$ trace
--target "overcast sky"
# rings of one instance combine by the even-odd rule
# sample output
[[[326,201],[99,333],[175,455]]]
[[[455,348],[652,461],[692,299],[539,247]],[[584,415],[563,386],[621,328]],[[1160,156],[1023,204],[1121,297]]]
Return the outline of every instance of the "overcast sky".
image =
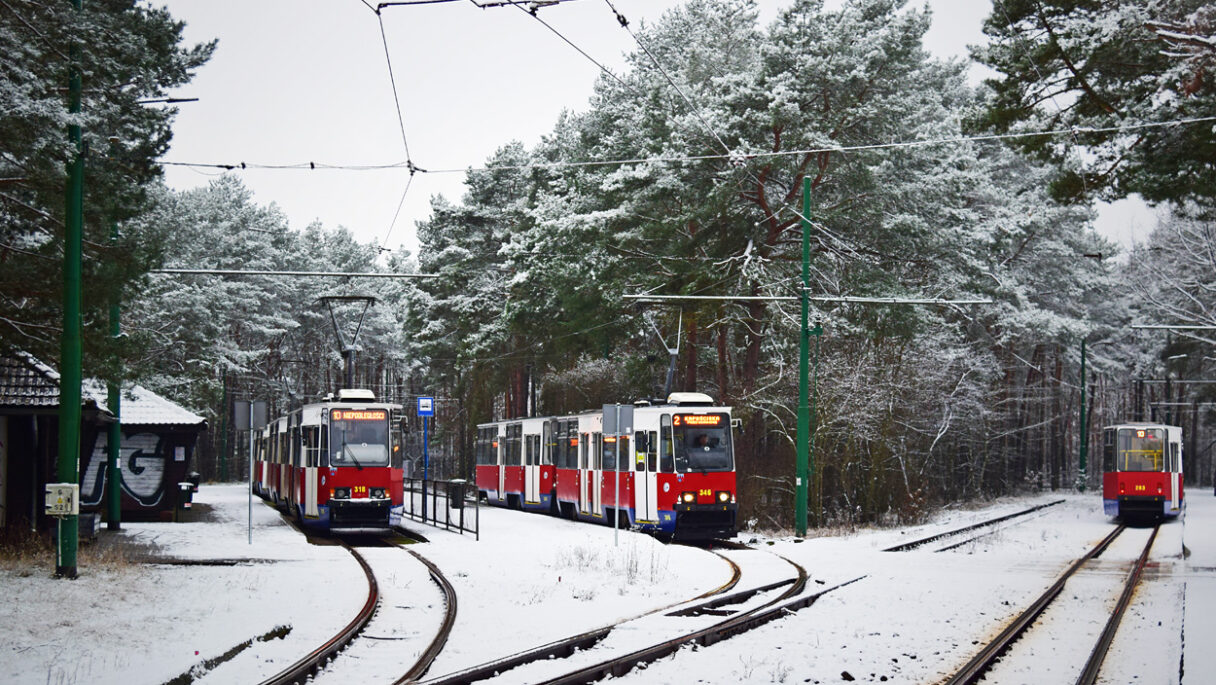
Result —
[[[199,102],[181,104],[167,161],[205,163],[380,165],[405,161],[407,142],[412,163],[425,170],[458,170],[481,165],[494,150],[513,139],[531,145],[551,129],[562,109],[584,110],[599,69],[528,14],[512,6],[485,10],[463,2],[386,8],[381,12],[404,122],[403,142],[377,16],[362,0],[168,0],[164,3],[175,17],[186,22],[186,43],[220,40],[215,56],[176,97],[199,97]],[[409,177],[407,170],[245,170],[237,172],[259,204],[276,204],[298,230],[314,220],[351,229],[359,239],[417,251],[414,222],[428,216],[431,196],[442,194],[456,201],[463,193],[463,173],[418,173],[394,225],[393,218]],[[539,16],[591,56],[615,71],[621,71],[623,54],[637,47],[603,0],[578,0],[543,9]],[[967,57],[967,45],[982,42],[981,24],[991,7],[989,0],[927,0],[935,17],[925,45],[940,57]],[[613,5],[634,24],[655,21],[679,0],[614,0]],[[205,185],[220,171],[169,166],[167,183],[178,190]],[[1144,239],[1143,219],[1114,213],[1105,222],[1112,231],[1135,231]],[[764,24],[790,0],[759,0]]]

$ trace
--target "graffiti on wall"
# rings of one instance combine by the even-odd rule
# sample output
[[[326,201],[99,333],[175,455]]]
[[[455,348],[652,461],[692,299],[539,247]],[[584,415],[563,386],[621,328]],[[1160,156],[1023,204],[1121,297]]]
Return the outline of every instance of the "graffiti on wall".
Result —
[[[181,446],[170,453],[170,443],[163,437],[149,433],[139,433],[132,435],[124,435],[120,447],[120,469],[122,473],[122,490],[143,506],[152,507],[159,503],[165,493],[165,476],[168,461],[180,457]],[[108,441],[101,438],[89,458],[82,480],[81,493],[81,503],[85,505],[101,504],[105,489],[106,471],[105,466],[108,459]]]

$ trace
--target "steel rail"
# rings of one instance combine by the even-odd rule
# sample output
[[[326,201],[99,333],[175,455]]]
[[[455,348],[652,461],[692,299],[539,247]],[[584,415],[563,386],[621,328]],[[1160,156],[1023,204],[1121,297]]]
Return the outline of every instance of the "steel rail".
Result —
[[[1103,662],[1137,586],[1138,586],[1159,529],[1159,524],[1153,530],[1141,554],[1125,582],[1122,593],[1080,676],[1077,681],[1077,685],[1094,685]]]
[[[378,585],[370,567],[364,558],[353,548],[343,542],[341,546],[349,552],[361,566],[367,579],[369,588],[367,599],[355,618],[338,633],[316,649],[278,674],[263,681],[260,685],[286,685],[292,683],[304,683],[320,670],[325,663],[344,648],[360,633],[370,620],[378,604],[379,598]]]
[[[444,596],[446,608],[443,621],[435,637],[412,667],[393,684],[397,685],[415,682],[425,674],[445,646],[455,623],[457,611],[457,600],[456,593],[454,588],[435,564],[413,550],[405,550],[422,562],[429,570],[431,578],[439,587]]]
[[[499,673],[538,661],[561,657],[565,658],[594,646],[604,639],[619,625],[640,618],[663,612],[681,604],[720,595],[735,587],[741,578],[742,570],[734,561],[716,552],[709,551],[728,563],[732,570],[732,576],[726,583],[693,598],[636,615],[625,618],[611,624],[569,637],[560,639],[531,649],[425,681],[422,685],[460,685],[490,678]]]
[[[620,677],[638,665],[652,662],[670,655],[686,645],[695,643],[704,646],[710,645],[751,630],[797,610],[811,606],[824,595],[862,580],[865,575],[784,603],[780,600],[760,606],[703,629],[612,659],[592,665],[540,683],[540,685],[585,685],[607,677]],[[800,591],[783,593],[784,599],[801,593]]]
[[[1052,586],[966,664],[951,678],[946,681],[947,685],[971,684],[979,681],[1009,646],[1026,632],[1033,623],[1060,593],[1068,579],[1088,561],[1101,555],[1118,536],[1125,530],[1126,526],[1121,524],[1087,553],[1071,565],[1056,581]]]
[[[907,551],[938,540],[976,530],[1035,512],[1065,502],[1065,500],[1061,499],[1007,515],[938,534],[914,541],[887,548],[881,551],[890,552]]]

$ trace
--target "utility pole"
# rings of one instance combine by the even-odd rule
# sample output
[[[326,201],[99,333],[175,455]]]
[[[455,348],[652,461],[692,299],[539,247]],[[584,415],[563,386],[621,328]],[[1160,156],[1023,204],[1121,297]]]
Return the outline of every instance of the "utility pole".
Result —
[[[796,450],[796,536],[805,537],[807,529],[808,479],[810,474],[809,455],[810,425],[808,400],[809,350],[809,280],[810,238],[811,224],[809,219],[810,207],[811,179],[805,176],[803,180],[802,249],[801,278],[802,286],[800,295],[801,317],[799,359],[799,398],[797,411]]]
[[[69,48],[68,135],[74,156],[68,165],[65,198],[65,235],[63,269],[63,331],[61,337],[59,428],[57,476],[60,483],[79,484],[78,470],[82,397],[81,384],[82,368],[81,319],[81,276],[83,217],[83,185],[84,167],[82,133],[77,116],[81,111],[82,78],[78,63],[82,56],[77,40],[73,40]],[[78,514],[70,514],[58,519],[58,540],[55,577],[71,579],[77,577]],[[82,9],[81,0],[70,0],[78,15]]]
[[[108,386],[108,408],[116,420],[108,427],[107,450],[108,454],[107,502],[107,529],[112,530],[121,530],[121,486],[122,478],[120,466],[120,453],[122,433],[121,426],[121,384],[111,382]],[[120,337],[121,330],[120,317],[120,293],[116,293],[110,309],[110,333],[112,338],[116,340]],[[119,233],[116,221],[111,228],[111,246],[117,246]]]

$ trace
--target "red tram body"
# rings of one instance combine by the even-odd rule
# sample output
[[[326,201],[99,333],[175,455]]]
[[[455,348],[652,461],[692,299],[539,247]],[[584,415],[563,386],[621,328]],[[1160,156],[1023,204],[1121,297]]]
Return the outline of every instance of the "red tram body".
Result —
[[[1134,422],[1105,427],[1103,431],[1103,497],[1105,514],[1125,520],[1140,517],[1176,517],[1183,511],[1183,449],[1181,428],[1162,424]]]
[[[272,421],[261,431],[255,445],[252,487],[256,493],[292,514],[301,524],[314,529],[388,529],[391,515],[400,515],[403,503],[403,479],[400,450],[401,442],[396,430],[402,410],[401,404],[377,403],[373,394],[366,390],[341,390],[337,398],[306,405]]]
[[[602,410],[575,415],[509,420],[479,425],[476,446],[476,483],[479,494],[491,504],[554,514],[573,519],[611,524],[615,515],[619,526],[685,539],[732,537],[736,529],[736,481],[730,407],[715,406],[711,397],[697,393],[673,393],[665,405],[635,404],[631,432],[621,435],[605,434]]]

